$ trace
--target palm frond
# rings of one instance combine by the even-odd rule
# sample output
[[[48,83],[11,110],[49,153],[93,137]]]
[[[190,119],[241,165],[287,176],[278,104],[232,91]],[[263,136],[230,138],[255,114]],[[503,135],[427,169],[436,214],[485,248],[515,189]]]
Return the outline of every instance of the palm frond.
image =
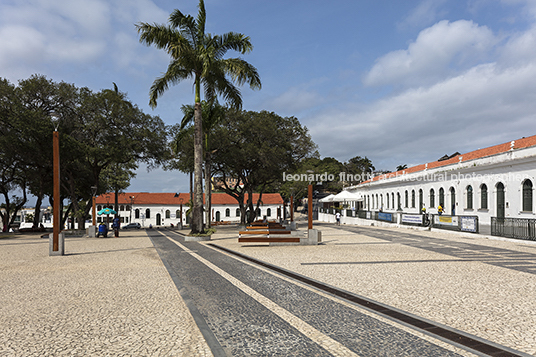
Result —
[[[195,107],[192,105],[182,105],[181,107],[181,111],[182,111],[184,115],[182,120],[181,123],[180,129],[183,130],[190,124],[194,122],[194,117]]]
[[[156,79],[153,83],[150,89],[150,98],[149,105],[153,108],[157,106],[157,99],[168,89],[170,84],[174,84],[178,83],[183,80],[189,78],[193,76],[192,72],[186,69],[177,61],[172,61],[169,65],[167,71],[161,76]]]
[[[197,35],[198,40],[203,39],[205,36],[206,16],[206,12],[205,9],[204,0],[200,0],[198,6],[199,10],[197,18]]]
[[[261,81],[257,69],[246,61],[240,58],[230,58],[228,59],[221,60],[225,69],[225,72],[229,74],[233,80],[239,85],[243,85],[245,83],[249,84],[250,88],[255,89],[261,89]]]
[[[194,45],[198,40],[197,35],[197,24],[194,18],[190,15],[185,15],[177,9],[170,14],[169,21],[172,26],[179,29],[182,34]]]
[[[143,23],[139,23],[135,25],[140,35],[139,41],[147,46],[154,45],[159,49],[163,49],[168,50],[171,44],[174,44],[181,35],[176,29],[164,25]]]

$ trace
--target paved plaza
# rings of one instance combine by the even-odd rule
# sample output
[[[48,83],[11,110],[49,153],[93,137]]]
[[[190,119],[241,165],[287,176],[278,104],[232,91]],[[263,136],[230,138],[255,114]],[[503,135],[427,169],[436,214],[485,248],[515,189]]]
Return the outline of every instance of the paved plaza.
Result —
[[[48,241],[36,235],[11,235],[0,237],[0,356],[382,356],[471,356],[480,355],[444,340],[223,252],[218,247],[232,250],[442,325],[458,330],[512,350],[512,355],[536,355],[535,329],[536,325],[536,245],[530,242],[488,239],[484,236],[402,229],[315,224],[322,232],[324,244],[317,246],[268,246],[264,244],[238,244],[236,227],[223,227],[206,243],[186,242],[179,232],[171,230],[123,231],[120,238],[66,238],[66,256],[48,257]]]

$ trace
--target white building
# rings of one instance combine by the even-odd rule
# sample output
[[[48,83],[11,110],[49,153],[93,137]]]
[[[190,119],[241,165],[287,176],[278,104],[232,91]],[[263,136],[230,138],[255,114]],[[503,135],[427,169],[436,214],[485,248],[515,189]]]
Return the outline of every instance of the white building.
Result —
[[[122,224],[132,223],[140,223],[141,227],[155,226],[177,226],[182,218],[183,225],[189,224],[189,219],[186,215],[186,211],[190,208],[186,205],[190,199],[190,193],[158,193],[139,192],[135,193],[123,193],[119,195],[119,214]],[[237,200],[224,193],[212,193],[212,222],[240,222],[240,212]],[[269,219],[277,219],[282,216],[284,202],[279,194],[263,193],[262,202],[258,216],[265,216]],[[97,212],[104,207],[114,207],[115,195],[111,193],[101,195],[96,198]],[[97,222],[106,221],[106,216],[97,216]],[[258,199],[258,194],[253,194],[253,201],[255,205]]]
[[[363,202],[363,209],[367,211],[379,211],[389,213],[400,212],[418,214],[422,212],[422,207],[426,208],[427,213],[437,214],[439,205],[443,206],[445,215],[477,216],[480,224],[490,225],[492,217],[536,218],[534,203],[534,188],[536,181],[536,135],[463,154],[456,154],[444,159],[415,166],[396,172],[381,175],[355,186],[348,188],[350,192],[360,195]]]

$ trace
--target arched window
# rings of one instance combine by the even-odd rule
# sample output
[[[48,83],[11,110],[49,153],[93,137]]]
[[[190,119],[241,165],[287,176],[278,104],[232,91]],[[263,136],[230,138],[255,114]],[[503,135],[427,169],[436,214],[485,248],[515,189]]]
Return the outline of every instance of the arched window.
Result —
[[[411,195],[411,207],[414,208],[415,208],[416,199],[415,198],[415,190],[412,190]]]
[[[125,211],[124,205],[121,205],[120,207],[120,211]]]
[[[228,208],[226,208],[225,213],[225,217],[230,217],[230,209]]]
[[[405,206],[406,208],[409,207],[409,199],[408,192],[406,189],[405,194]]]
[[[402,210],[401,203],[401,197],[399,191],[397,194],[397,208],[398,210]]]
[[[433,188],[431,189],[430,190],[430,206],[431,208],[435,207],[435,192]]]
[[[127,211],[131,211],[131,206],[129,205],[127,205],[126,208]]]
[[[523,208],[523,211],[528,212],[532,212],[533,210],[533,186],[532,182],[528,179],[524,181],[523,186],[523,200],[522,204]]]
[[[480,208],[483,209],[488,209],[488,191],[487,186],[486,184],[482,184],[480,187]]]
[[[170,210],[166,210],[165,214],[165,218],[168,219],[170,219]]]
[[[395,198],[394,191],[391,196],[392,196],[392,209],[395,209]]]
[[[439,206],[440,204],[443,208],[445,207],[444,204],[445,204],[444,199],[444,189],[442,188],[440,188],[439,193]]]
[[[240,210],[238,207],[236,210],[236,217],[240,217]]]
[[[135,209],[135,218],[138,219],[140,218],[140,213],[139,209]]]
[[[421,211],[424,206],[424,201],[423,190],[421,189],[419,189],[419,211],[420,209]]]
[[[383,210],[384,206],[383,208],[383,196],[381,193],[380,195],[379,208]]]
[[[266,216],[269,217],[271,217],[271,209],[269,208],[267,208],[266,212]]]
[[[102,208],[102,206],[100,205],[97,206],[97,211],[100,211]]]
[[[179,219],[181,218],[181,212],[180,214],[181,211],[180,210],[176,210],[176,218]]]
[[[449,189],[450,193],[450,199],[451,211],[451,215],[455,215],[456,198],[454,186]],[[444,205],[443,207],[445,208]]]
[[[386,196],[386,208],[389,209],[389,203],[390,205],[389,197],[389,193],[387,193]]]
[[[146,209],[145,218],[149,219],[150,217],[150,209],[148,208]]]
[[[467,196],[467,209],[473,209],[473,189],[471,185],[469,185],[466,190]]]
[[[496,213],[498,218],[504,218],[505,216],[505,207],[506,209],[505,200],[505,187],[503,183],[500,182],[496,184],[496,189],[497,195],[496,199],[497,201],[496,206],[497,204],[497,213]]]

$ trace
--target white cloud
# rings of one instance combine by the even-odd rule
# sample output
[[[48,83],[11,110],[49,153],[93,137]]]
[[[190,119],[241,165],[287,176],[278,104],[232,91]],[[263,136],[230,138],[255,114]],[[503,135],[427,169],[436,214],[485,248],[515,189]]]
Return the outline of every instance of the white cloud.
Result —
[[[500,63],[506,66],[510,66],[518,64],[524,64],[533,62],[536,58],[536,26],[535,26],[525,32],[512,35],[500,51],[499,62]]]
[[[103,63],[113,61],[117,68],[129,70],[133,65],[145,65],[165,56],[163,51],[147,51],[138,41],[138,36],[134,24],[139,21],[156,22],[166,22],[169,14],[161,9],[150,0],[119,0],[115,1],[99,0],[23,0],[14,5],[0,3],[0,65],[5,69],[10,69],[3,76],[15,82],[34,73],[49,73],[50,69],[66,66],[84,71],[90,66],[98,66]],[[168,62],[163,62],[164,69]]]
[[[420,32],[415,42],[411,43],[406,50],[400,50],[391,52],[378,59],[375,64],[364,78],[364,84],[369,86],[386,85],[428,85],[473,65],[479,60],[485,59],[497,40],[489,29],[484,26],[479,26],[471,21],[462,20],[454,22],[444,20]]]
[[[427,88],[410,89],[398,95],[378,101],[364,110],[357,112],[352,108],[339,112],[331,111],[317,117],[314,125],[309,125],[314,140],[322,143],[322,155],[350,158],[356,155],[367,156],[374,161],[388,163],[387,169],[393,169],[398,164],[407,163],[409,159],[419,162],[434,160],[447,153],[468,151],[526,136],[535,134],[536,128],[533,123],[536,118],[536,64],[530,64],[520,67],[503,69],[493,64],[476,66],[458,76],[437,83]]]

